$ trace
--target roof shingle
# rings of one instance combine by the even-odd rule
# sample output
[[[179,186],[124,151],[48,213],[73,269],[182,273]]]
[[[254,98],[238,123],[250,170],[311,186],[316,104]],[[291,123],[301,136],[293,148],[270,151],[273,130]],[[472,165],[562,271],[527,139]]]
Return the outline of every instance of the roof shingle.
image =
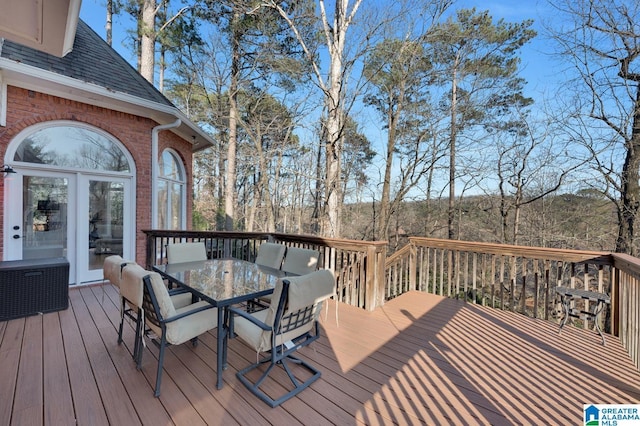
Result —
[[[85,82],[92,83],[112,91],[124,93],[146,100],[169,106],[174,106],[166,97],[140,75],[136,70],[83,21],[79,19],[73,50],[65,56],[61,58],[20,45],[5,39],[0,51],[0,57],[9,59]]]

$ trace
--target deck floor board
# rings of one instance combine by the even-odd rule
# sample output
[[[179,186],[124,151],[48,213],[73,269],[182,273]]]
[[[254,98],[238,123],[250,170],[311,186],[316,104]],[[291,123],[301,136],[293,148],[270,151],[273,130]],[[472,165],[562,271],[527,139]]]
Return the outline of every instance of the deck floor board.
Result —
[[[228,367],[224,372],[224,389],[218,390],[215,385],[216,331],[202,335],[197,346],[186,344],[167,348],[160,399],[153,396],[159,348],[147,340],[141,372],[137,370],[132,357],[134,330],[131,321],[125,321],[122,345],[117,343],[120,308],[117,288],[109,285],[71,289],[69,310],[0,322],[0,424],[24,425],[45,424],[104,425],[108,424],[243,425],[305,424],[402,425],[581,424],[583,404],[594,403],[640,404],[640,374],[616,338],[608,335],[605,348],[596,332],[567,326],[560,335],[556,323],[417,292],[397,297],[372,313],[339,303],[337,323],[333,301],[321,317],[322,337],[299,353],[322,371],[322,378],[301,394],[272,410],[242,386],[234,373],[256,359],[256,354],[238,338],[229,340]],[[280,372],[265,384],[269,392],[282,392],[285,375]]]

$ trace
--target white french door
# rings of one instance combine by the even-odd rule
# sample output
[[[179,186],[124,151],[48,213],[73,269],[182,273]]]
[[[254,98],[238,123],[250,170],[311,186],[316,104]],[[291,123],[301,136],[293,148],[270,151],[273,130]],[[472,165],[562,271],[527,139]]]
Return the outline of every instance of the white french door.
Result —
[[[130,179],[104,176],[78,175],[78,206],[79,218],[78,223],[79,237],[77,241],[78,251],[78,273],[80,277],[80,282],[88,282],[100,280],[104,277],[102,269],[105,256],[116,254],[129,259],[134,258],[133,249],[135,243],[131,202]]]
[[[134,239],[131,194],[131,179],[127,178],[61,172],[50,170],[22,170],[15,168],[18,173],[5,180],[5,260],[31,259],[57,257],[66,257],[70,264],[70,284],[79,284],[102,280],[102,264],[106,255],[119,254],[130,259],[133,255]]]

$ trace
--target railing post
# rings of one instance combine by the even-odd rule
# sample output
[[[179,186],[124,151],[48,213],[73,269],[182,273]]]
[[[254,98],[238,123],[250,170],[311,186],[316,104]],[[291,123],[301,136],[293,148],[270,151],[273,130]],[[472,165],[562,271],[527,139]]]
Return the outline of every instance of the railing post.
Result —
[[[612,272],[611,297],[611,333],[615,336],[620,336],[620,282],[621,276],[619,268],[614,268]]]
[[[375,245],[370,245],[367,249],[366,276],[366,285],[365,306],[368,311],[373,311],[376,307],[384,305],[385,295],[385,269],[386,247],[382,247],[379,251]]]
[[[410,242],[409,267],[408,274],[409,272],[409,285],[411,290],[418,290],[417,281],[417,249],[414,244]]]
[[[145,233],[146,241],[145,264],[147,269],[151,268],[155,262],[152,260],[155,255],[154,245],[155,243],[155,237],[152,233],[148,232]]]

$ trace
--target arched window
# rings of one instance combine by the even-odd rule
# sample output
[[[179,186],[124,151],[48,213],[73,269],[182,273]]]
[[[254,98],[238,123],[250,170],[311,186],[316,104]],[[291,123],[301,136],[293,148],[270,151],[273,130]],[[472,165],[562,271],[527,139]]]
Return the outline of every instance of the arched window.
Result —
[[[68,125],[56,125],[38,130],[25,138],[17,148],[13,157],[14,162],[34,163],[53,166],[65,169],[83,169],[116,172],[131,172],[128,158],[124,151],[114,142],[105,136],[95,131],[82,126]]]
[[[181,162],[176,154],[170,150],[164,150],[161,156],[159,164],[158,189],[157,200],[158,198],[158,229],[184,229],[186,226],[185,216],[186,194],[186,179],[184,170]]]

